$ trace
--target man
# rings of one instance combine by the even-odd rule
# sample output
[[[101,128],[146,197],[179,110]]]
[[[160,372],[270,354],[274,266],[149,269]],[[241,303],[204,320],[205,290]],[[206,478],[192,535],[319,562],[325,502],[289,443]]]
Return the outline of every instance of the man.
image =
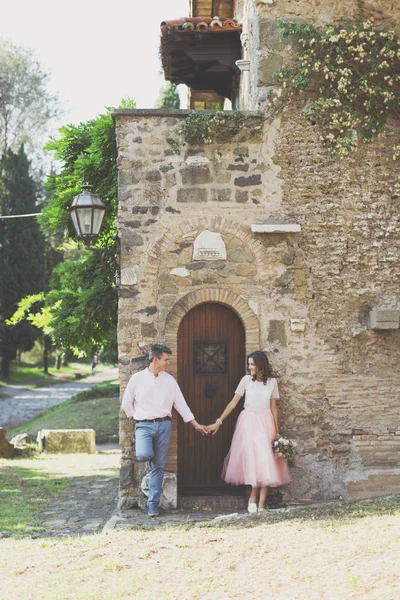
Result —
[[[173,376],[166,372],[169,366],[172,349],[162,344],[155,344],[150,348],[149,357],[149,367],[144,370],[134,374],[130,379],[124,394],[121,408],[128,417],[133,417],[135,421],[136,454],[137,460],[150,463],[150,477],[148,501],[148,516],[153,517],[160,515],[158,507],[162,490],[164,473],[172,427],[171,416],[173,406],[182,417],[185,423],[189,423],[203,435],[209,434],[206,426],[198,424],[188,406],[176,381]]]

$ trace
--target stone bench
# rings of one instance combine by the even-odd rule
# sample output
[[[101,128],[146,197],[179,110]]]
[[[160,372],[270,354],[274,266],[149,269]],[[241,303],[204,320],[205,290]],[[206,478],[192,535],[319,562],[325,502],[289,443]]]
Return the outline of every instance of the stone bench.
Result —
[[[92,429],[56,429],[58,430],[42,429],[37,436],[38,448],[39,452],[72,454],[77,453],[82,453],[93,454],[96,452],[95,443],[95,431]]]

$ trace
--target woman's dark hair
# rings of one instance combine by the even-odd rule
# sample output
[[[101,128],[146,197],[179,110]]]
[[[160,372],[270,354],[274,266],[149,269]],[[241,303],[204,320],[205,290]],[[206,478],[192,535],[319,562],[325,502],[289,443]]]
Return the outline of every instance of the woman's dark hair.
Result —
[[[257,351],[250,353],[247,357],[247,364],[250,358],[252,358],[257,370],[261,377],[265,386],[268,379],[273,376],[271,367],[269,363],[268,359],[266,355],[263,351]],[[255,374],[252,378],[253,382],[257,379]]]

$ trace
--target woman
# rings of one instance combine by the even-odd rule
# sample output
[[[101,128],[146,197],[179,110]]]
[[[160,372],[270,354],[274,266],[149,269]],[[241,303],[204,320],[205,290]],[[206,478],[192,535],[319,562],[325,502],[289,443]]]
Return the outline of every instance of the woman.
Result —
[[[279,393],[276,379],[271,377],[271,370],[266,354],[260,350],[250,354],[247,359],[249,375],[243,376],[236,390],[233,398],[226,407],[222,414],[213,425],[208,426],[208,431],[215,435],[225,419],[236,407],[241,397],[245,394],[245,400],[244,409],[238,418],[229,452],[225,459],[222,476],[227,483],[251,485],[252,489],[247,510],[251,513],[265,510],[268,488],[283,485],[290,480],[286,460],[276,457],[272,449],[272,442],[278,435],[278,414],[276,402],[279,398]]]

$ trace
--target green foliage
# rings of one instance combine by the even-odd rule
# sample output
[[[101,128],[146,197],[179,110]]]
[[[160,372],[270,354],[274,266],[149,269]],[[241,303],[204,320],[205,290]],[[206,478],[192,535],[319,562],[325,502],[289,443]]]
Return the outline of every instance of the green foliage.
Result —
[[[43,69],[31,51],[0,39],[0,155],[9,148],[16,152],[21,144],[25,145],[29,153],[37,149],[41,142],[50,121],[61,113],[57,106],[57,99],[48,92],[47,87],[49,76]]]
[[[17,309],[10,319],[6,321],[6,325],[16,325],[25,319],[37,328],[42,330],[46,335],[50,335],[52,331],[51,323],[52,319],[52,308],[44,306],[45,296],[44,292],[40,292],[39,294],[29,295],[23,298],[18,304]]]
[[[99,195],[107,208],[97,246],[104,247],[110,247],[114,245],[113,237],[116,233],[115,218],[117,207],[117,181],[115,148],[114,125],[110,114],[106,114],[78,125],[67,125],[59,129],[60,137],[56,139],[52,137],[45,149],[53,151],[55,159],[61,162],[62,166],[60,173],[51,175],[48,179],[46,186],[51,192],[51,196],[43,210],[40,220],[50,234],[67,233],[67,239],[77,239],[68,210],[75,196],[80,193],[82,184],[86,182],[93,186],[93,192]]]
[[[120,109],[136,109],[136,102],[133,98],[129,97],[127,98],[122,100],[119,106]]]
[[[309,24],[278,21],[282,39],[293,37],[297,44],[296,61],[292,67],[282,69],[278,75],[282,87],[278,93],[280,100],[289,99],[300,91],[307,91],[314,95],[314,99],[307,105],[305,113],[308,118],[321,124],[325,130],[323,138],[332,156],[343,157],[356,148],[359,141],[369,142],[388,133],[390,119],[399,119],[400,75],[400,41],[392,30],[375,28],[373,19],[351,23],[345,26],[329,25],[319,28]],[[400,156],[400,146],[395,141],[394,158]]]
[[[117,182],[114,125],[110,113],[77,125],[68,125],[61,128],[59,138],[50,140],[46,148],[55,152],[55,158],[63,164],[60,173],[50,175],[46,186],[52,192],[41,216],[41,223],[50,234],[64,234],[69,241],[77,238],[70,217],[69,208],[75,196],[79,193],[83,182],[87,182],[93,186],[93,191],[100,196],[107,208],[100,235],[92,252],[82,251],[78,257],[61,263],[54,268],[50,291],[46,297],[45,304],[51,315],[50,326],[53,343],[59,348],[71,349],[78,355],[91,355],[95,350],[107,349],[107,355],[114,361],[116,354],[117,297],[114,268],[103,257],[103,249],[115,250],[117,195]],[[135,105],[131,98],[121,102],[121,108]],[[46,316],[43,309],[41,317],[45,320]]]
[[[186,143],[195,145],[210,144],[215,141],[229,141],[240,132],[246,130],[246,137],[253,134],[261,128],[260,124],[255,118],[255,114],[251,115],[238,111],[226,111],[220,110],[215,112],[201,111],[192,112],[181,122],[178,131],[183,140],[179,140],[169,137],[166,140],[176,154],[180,154],[180,147],[185,146]]]
[[[161,108],[180,109],[180,99],[178,91],[176,85],[170,82],[167,82],[167,85],[161,90],[160,95],[156,103],[155,108]]]
[[[0,220],[0,356],[2,360],[2,375],[6,380],[9,375],[9,366],[19,350],[24,351],[31,349],[35,340],[38,336],[38,331],[24,319],[13,328],[4,322],[11,317],[16,309],[19,301],[26,295],[34,294],[44,289],[46,278],[44,263],[44,239],[36,220],[32,217],[28,227],[24,219],[13,218]],[[36,186],[29,173],[29,162],[22,146],[16,155],[10,148],[4,155],[0,162],[0,214],[9,216],[37,212],[36,203]]]
[[[166,141],[170,146],[174,154],[180,154],[180,149],[187,145],[186,144],[186,143],[180,140],[175,139],[171,137],[166,137]]]
[[[103,348],[108,347],[114,359],[116,355],[117,307],[117,291],[111,273],[104,270],[96,254],[84,252],[79,260],[61,262],[54,270],[51,282],[51,289],[46,298],[46,304],[52,307],[51,336],[56,347],[69,348],[77,355],[91,356],[95,348]]]

